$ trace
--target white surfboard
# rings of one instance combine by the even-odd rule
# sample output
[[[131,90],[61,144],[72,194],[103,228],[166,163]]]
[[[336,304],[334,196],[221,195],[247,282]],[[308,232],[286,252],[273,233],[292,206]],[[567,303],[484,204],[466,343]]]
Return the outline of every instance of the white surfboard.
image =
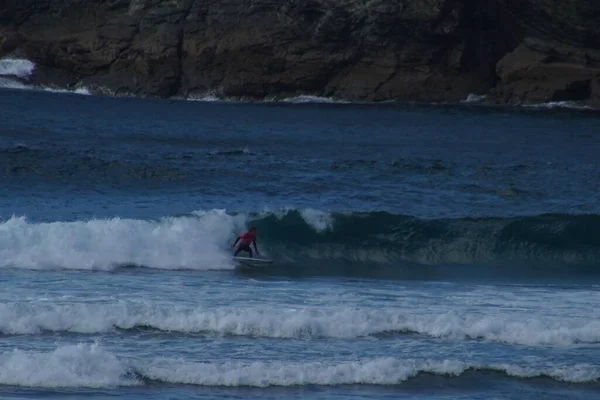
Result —
[[[273,261],[271,260],[259,258],[239,257],[233,257],[233,259],[239,263],[241,265],[252,267],[265,267],[273,263]]]

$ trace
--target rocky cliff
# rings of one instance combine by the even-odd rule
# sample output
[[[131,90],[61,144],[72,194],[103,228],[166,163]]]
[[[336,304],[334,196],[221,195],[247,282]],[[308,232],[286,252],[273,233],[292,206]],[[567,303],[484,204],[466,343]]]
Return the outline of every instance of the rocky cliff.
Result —
[[[30,59],[38,65],[33,79],[36,83],[66,86],[79,84],[94,88],[106,88],[115,93],[143,94],[163,97],[211,92],[224,96],[259,98],[308,94],[357,100],[377,101],[384,100],[459,101],[471,94],[487,94],[490,101],[510,103],[580,100],[600,105],[600,1],[596,0],[3,0],[0,6],[0,57],[18,57]]]

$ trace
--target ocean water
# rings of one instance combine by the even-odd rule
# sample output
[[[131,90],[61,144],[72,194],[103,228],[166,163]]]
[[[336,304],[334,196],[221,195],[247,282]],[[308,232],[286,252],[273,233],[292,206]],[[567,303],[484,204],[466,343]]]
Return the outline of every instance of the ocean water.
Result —
[[[308,97],[283,102],[243,103],[99,97],[2,88],[0,102],[0,398],[260,399],[592,399],[600,394],[600,114],[590,110],[503,108],[466,105],[339,104]],[[276,262],[265,270],[240,269],[231,259],[231,241],[251,225],[257,226],[259,251]]]

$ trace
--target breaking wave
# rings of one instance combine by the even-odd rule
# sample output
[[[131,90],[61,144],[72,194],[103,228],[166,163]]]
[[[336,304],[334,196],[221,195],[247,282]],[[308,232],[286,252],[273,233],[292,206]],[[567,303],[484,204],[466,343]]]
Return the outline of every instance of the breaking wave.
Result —
[[[301,309],[281,307],[173,307],[149,301],[121,301],[117,303],[87,304],[62,304],[51,301],[38,302],[17,302],[0,304],[0,333],[6,335],[38,334],[45,332],[66,332],[82,334],[94,334],[118,331],[133,331],[145,330],[185,335],[196,334],[211,336],[235,336],[298,339],[325,338],[350,339],[369,337],[386,338],[409,334],[417,334],[435,338],[465,340],[481,340],[528,346],[565,346],[600,343],[600,320],[592,318],[539,317],[528,314],[506,314],[484,315],[454,312],[414,313],[409,310],[392,308],[382,309],[348,307],[308,308]]]
[[[428,220],[382,212],[352,213],[325,213],[313,210],[269,214],[255,218],[253,223],[259,228],[261,240],[266,241],[279,258],[293,264],[303,264],[304,269],[312,265],[333,273],[347,272],[366,273],[422,278],[429,276],[465,274],[486,276],[491,274],[511,276],[600,276],[600,215],[544,215],[507,218],[468,218]]]
[[[13,217],[0,223],[0,267],[37,268],[110,269],[120,265],[135,265],[157,268],[220,269],[231,268],[230,241],[251,224],[259,228],[259,245],[263,254],[277,261],[271,272],[351,276],[358,275],[423,279],[460,276],[471,277],[503,276],[508,277],[600,277],[600,216],[556,214],[507,218],[466,218],[429,220],[380,212],[329,213],[311,209],[242,214],[215,210],[197,212],[191,215],[150,220],[122,219],[118,218],[83,221],[32,223],[21,217]]]
[[[144,359],[131,359],[119,357],[97,344],[62,345],[49,352],[16,350],[0,353],[0,385],[13,385],[25,387],[84,387],[97,388],[142,385],[149,382],[222,387],[256,387],[318,385],[324,386],[357,384],[376,385],[400,385],[422,374],[429,374],[454,378],[472,372],[495,372],[519,379],[537,377],[545,377],[555,381],[574,383],[596,383],[600,378],[600,371],[597,366],[587,364],[559,365],[545,367],[514,364],[479,364],[455,360],[429,360],[388,358],[359,359],[354,361],[304,362],[255,362],[233,361],[219,363],[190,361],[183,359],[162,358]]]
[[[197,269],[202,270],[232,268],[231,256],[224,251],[232,232],[242,230],[243,219],[225,215],[224,211],[215,210],[186,217],[172,217],[155,220],[141,220],[117,218],[67,222],[32,223],[21,217],[12,217],[0,224],[0,267],[38,269],[60,268],[90,270],[106,270],[121,266],[144,266],[152,268],[173,269]]]

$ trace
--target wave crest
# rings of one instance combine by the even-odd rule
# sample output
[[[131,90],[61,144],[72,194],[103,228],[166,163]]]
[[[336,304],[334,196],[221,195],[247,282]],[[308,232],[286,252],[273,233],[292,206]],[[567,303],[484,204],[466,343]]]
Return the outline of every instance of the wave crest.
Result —
[[[302,263],[322,267],[325,261],[332,272],[337,264],[368,264],[370,268],[393,266],[408,277],[420,268],[422,278],[429,272],[434,274],[452,266],[452,273],[460,273],[458,267],[469,267],[463,272],[479,274],[504,271],[508,274],[553,275],[599,275],[598,261],[600,257],[600,215],[547,215],[507,218],[472,218],[427,220],[381,212],[353,213],[324,213],[304,210],[257,216],[253,223],[259,227],[260,234],[281,257],[291,263]]]
[[[443,313],[416,314],[404,309],[335,308],[325,309],[251,308],[231,308],[227,307],[211,308],[175,308],[150,302],[120,302],[116,304],[79,304],[67,305],[47,303],[19,303],[0,304],[0,334],[37,334],[44,331],[91,334],[109,332],[116,329],[125,330],[143,329],[182,334],[202,334],[220,336],[239,336],[295,339],[314,338],[335,338],[350,339],[366,337],[387,337],[406,334],[418,334],[438,338],[483,340],[530,346],[567,346],[577,344],[600,344],[600,320],[591,318],[569,320],[537,317],[529,315],[480,315],[465,313]]]
[[[0,223],[0,267],[35,268],[110,269],[126,264],[157,268],[212,269],[232,268],[231,250],[228,246],[235,237],[250,225],[258,226],[260,253],[277,261],[269,273],[352,276],[370,276],[386,278],[421,279],[496,277],[519,278],[600,278],[600,216],[559,214],[508,218],[473,218],[428,220],[382,212],[331,213],[310,209],[255,213],[228,213],[223,210],[199,211],[187,216],[169,217],[156,220],[112,219],[66,222],[29,223],[25,218],[12,218]]]
[[[402,359],[390,357],[350,361],[308,362],[304,363],[290,362],[255,362],[233,361],[221,363],[199,362],[169,358],[135,359],[120,358],[96,344],[92,345],[79,344],[62,346],[48,352],[14,350],[0,354],[0,384],[27,387],[84,387],[95,388],[140,385],[147,381],[171,384],[188,384],[202,386],[229,387],[259,387],[313,385],[344,385],[355,384],[378,385],[400,385],[422,374],[431,374],[455,379],[470,372],[497,372],[519,379],[537,377],[546,377],[556,381],[575,383],[596,383],[600,378],[598,367],[587,364],[542,366],[511,364],[480,364],[458,360],[436,360]]]

